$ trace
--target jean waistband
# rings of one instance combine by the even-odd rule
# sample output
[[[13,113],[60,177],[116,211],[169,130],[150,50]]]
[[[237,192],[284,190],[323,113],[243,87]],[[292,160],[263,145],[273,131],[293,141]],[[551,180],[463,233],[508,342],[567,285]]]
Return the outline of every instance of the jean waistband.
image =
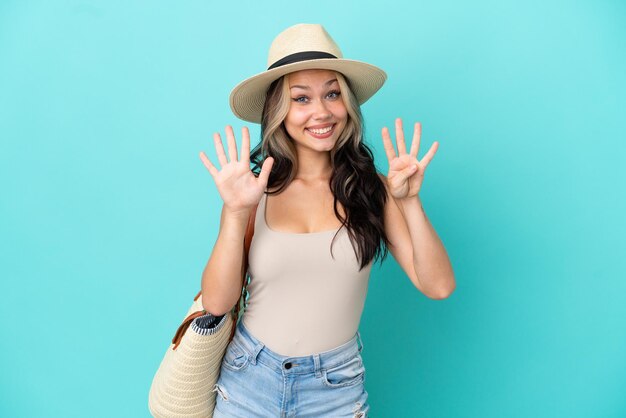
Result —
[[[327,351],[307,356],[283,356],[271,350],[255,337],[250,332],[244,325],[241,319],[236,326],[236,330],[233,341],[249,354],[251,363],[255,364],[260,361],[267,366],[273,369],[278,373],[289,374],[308,374],[313,373],[317,376],[321,375],[321,370],[332,368],[348,361],[361,353],[363,346],[359,331],[347,342],[337,347]]]

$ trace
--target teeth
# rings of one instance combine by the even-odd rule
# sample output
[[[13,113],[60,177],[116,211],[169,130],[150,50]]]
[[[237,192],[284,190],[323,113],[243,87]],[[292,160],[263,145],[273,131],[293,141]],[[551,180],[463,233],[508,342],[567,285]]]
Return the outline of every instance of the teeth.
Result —
[[[330,127],[322,129],[308,129],[312,132],[316,134],[323,134],[327,133],[331,131],[333,126],[330,126]]]

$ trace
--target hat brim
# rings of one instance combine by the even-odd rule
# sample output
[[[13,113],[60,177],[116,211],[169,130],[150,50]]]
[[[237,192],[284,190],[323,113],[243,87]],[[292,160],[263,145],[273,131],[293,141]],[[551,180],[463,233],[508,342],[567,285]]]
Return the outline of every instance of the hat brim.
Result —
[[[229,102],[234,115],[243,120],[255,123],[261,123],[263,109],[267,91],[272,82],[284,75],[292,72],[307,69],[325,69],[332,70],[342,73],[349,81],[354,94],[359,104],[363,104],[381,88],[387,78],[386,73],[381,69],[373,65],[359,61],[344,59],[324,58],[297,62],[278,67],[258,74],[244,80],[234,87],[230,94]]]

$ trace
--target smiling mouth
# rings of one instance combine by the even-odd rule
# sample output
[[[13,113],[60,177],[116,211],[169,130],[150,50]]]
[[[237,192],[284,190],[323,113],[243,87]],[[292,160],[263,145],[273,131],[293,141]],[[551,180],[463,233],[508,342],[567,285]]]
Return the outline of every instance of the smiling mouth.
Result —
[[[335,124],[325,128],[319,129],[315,129],[305,128],[305,129],[313,134],[318,135],[326,135],[330,133],[330,132],[334,130]]]

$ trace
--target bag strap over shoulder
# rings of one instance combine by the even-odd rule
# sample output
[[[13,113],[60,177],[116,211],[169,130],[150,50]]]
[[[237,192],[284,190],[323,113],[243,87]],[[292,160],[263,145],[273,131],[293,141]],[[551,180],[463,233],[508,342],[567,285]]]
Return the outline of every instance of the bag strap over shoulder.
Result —
[[[246,232],[244,239],[244,248],[245,266],[246,266],[245,270],[247,273],[248,261],[248,255],[251,244],[252,238],[254,234],[255,223],[256,213],[258,207],[258,203],[253,209],[249,220]],[[245,271],[244,276],[245,278]]]
[[[245,303],[245,297],[246,279],[248,267],[248,256],[251,243],[254,232],[256,213],[258,206],[258,202],[253,209],[247,225],[246,233],[244,237],[244,267],[242,279],[242,291],[239,299],[233,309],[233,321],[235,325],[232,329],[229,341],[233,338],[239,317],[239,313]]]

